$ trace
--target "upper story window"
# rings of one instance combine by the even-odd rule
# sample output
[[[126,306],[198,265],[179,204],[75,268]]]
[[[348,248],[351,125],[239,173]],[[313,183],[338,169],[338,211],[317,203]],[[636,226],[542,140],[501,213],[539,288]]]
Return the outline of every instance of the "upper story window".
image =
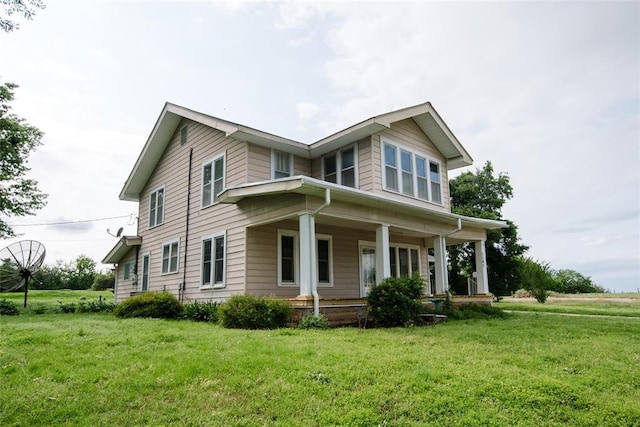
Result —
[[[208,236],[202,238],[202,254],[201,277],[201,288],[219,288],[225,286],[225,243],[226,237],[224,232]]]
[[[440,163],[420,154],[383,140],[383,183],[384,189],[435,203],[442,204],[442,183],[440,171]]]
[[[182,145],[186,144],[187,140],[188,133],[188,129],[187,125],[185,125],[181,127],[180,132],[180,145]]]
[[[203,164],[202,171],[202,207],[207,207],[217,202],[218,196],[223,190],[225,186],[224,182],[225,170],[225,158],[223,154]]]
[[[272,179],[276,179],[280,178],[289,177],[293,175],[293,157],[290,153],[286,153],[276,150],[272,150],[272,156],[271,160],[272,168]]]
[[[148,224],[150,228],[163,224],[164,214],[164,194],[165,190],[164,186],[151,192],[149,202],[149,220]]]
[[[176,273],[178,272],[179,258],[179,239],[163,242],[162,259],[162,274]]]
[[[331,182],[350,187],[357,188],[357,167],[356,163],[357,151],[355,145],[351,146],[343,149],[323,157],[323,179],[326,181]]]

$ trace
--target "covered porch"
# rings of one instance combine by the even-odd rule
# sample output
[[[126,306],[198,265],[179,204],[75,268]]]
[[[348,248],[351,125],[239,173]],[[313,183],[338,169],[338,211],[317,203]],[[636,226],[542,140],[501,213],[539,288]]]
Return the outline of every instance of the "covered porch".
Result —
[[[476,249],[477,284],[472,295],[464,298],[455,298],[453,303],[474,302],[490,304],[492,300],[487,279],[485,248],[486,229],[503,227],[503,222],[464,217],[387,198],[382,196],[305,177],[280,182],[260,183],[228,190],[220,196],[222,202],[237,203],[240,208],[263,213],[260,221],[252,221],[246,228],[246,260],[245,283],[247,293],[258,295],[271,295],[289,299],[301,312],[328,313],[351,312],[351,317],[365,306],[365,298],[371,286],[387,278],[418,274],[425,280],[425,304],[431,304],[429,298],[443,298],[448,295],[447,246],[465,242],[473,242]],[[277,217],[264,217],[264,208],[273,196],[287,194],[297,200],[288,213],[279,212]]]

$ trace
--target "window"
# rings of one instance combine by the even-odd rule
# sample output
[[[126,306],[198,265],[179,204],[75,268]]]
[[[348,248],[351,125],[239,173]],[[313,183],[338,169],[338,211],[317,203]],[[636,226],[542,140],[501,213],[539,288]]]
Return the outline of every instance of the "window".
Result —
[[[390,253],[390,272],[393,277],[401,277],[410,276],[416,273],[420,274],[419,255],[419,251],[418,247],[404,246],[398,246],[394,245],[389,247]]]
[[[225,286],[225,243],[226,238],[225,233],[220,233],[213,235],[202,238],[202,251],[201,288],[219,288]]]
[[[278,243],[277,248],[279,265],[278,266],[278,284],[281,286],[294,286],[298,285],[298,233],[294,231],[278,230]]]
[[[162,274],[174,273],[178,272],[179,248],[179,239],[163,243],[162,262]]]
[[[149,287],[149,280],[150,258],[150,253],[145,253],[144,255],[143,253],[142,272],[142,291],[147,291]]]
[[[164,186],[155,190],[150,194],[149,205],[149,228],[161,225],[163,223],[164,209]]]
[[[130,280],[134,279],[134,275],[135,271],[134,272],[135,264],[135,260],[127,261],[124,265],[124,272],[123,279],[126,280]]]
[[[275,150],[272,150],[272,179],[276,179],[281,178],[288,177],[292,176],[293,168],[293,156],[290,154]]]
[[[441,193],[440,176],[439,167],[438,163],[430,162],[430,170],[431,192],[431,200],[436,203],[442,203]]]
[[[182,145],[186,144],[187,140],[188,133],[188,129],[187,124],[180,129],[180,145]]]
[[[357,151],[355,145],[326,156],[323,159],[323,176],[325,181],[356,188],[357,176],[356,163]]]
[[[316,235],[317,275],[317,282],[319,286],[332,286],[333,281],[332,278],[332,236]]]
[[[299,233],[296,231],[282,230],[278,230],[278,282],[279,286],[299,286]],[[316,237],[316,268],[317,266],[316,283],[320,286],[333,286],[332,259],[332,237],[318,234]]]
[[[442,187],[439,163],[406,149],[400,148],[395,145],[383,140],[382,146],[383,154],[383,184],[385,189],[391,191],[439,204],[442,204]]]
[[[394,191],[398,191],[398,181],[397,172],[398,174],[397,166],[396,151],[397,153],[396,147],[388,144],[384,144],[384,150],[385,176],[386,188]]]
[[[207,207],[217,202],[218,195],[224,190],[224,155],[221,155],[202,165],[202,207]]]

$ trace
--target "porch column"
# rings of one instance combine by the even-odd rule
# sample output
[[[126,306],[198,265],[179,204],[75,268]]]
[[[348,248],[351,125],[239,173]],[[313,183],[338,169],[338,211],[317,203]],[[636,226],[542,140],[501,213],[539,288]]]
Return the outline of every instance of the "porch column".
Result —
[[[476,268],[477,278],[477,294],[489,294],[488,277],[487,270],[486,253],[485,242],[484,240],[474,241],[475,257]]]
[[[391,277],[390,267],[389,246],[389,226],[385,224],[380,224],[376,230],[376,263],[375,276],[376,284],[380,283],[386,278]]]
[[[449,287],[448,283],[447,264],[446,241],[445,236],[436,236],[434,239],[435,271],[435,294],[440,295],[446,293]]]
[[[299,264],[300,296],[311,296],[311,285],[314,278],[313,272],[315,269],[314,257],[315,253],[315,222],[313,216],[309,213],[301,213],[299,216]]]

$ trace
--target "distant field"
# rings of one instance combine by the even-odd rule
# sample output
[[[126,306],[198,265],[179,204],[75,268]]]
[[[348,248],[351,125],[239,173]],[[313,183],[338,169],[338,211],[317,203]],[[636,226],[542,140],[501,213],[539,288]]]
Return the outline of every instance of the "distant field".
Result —
[[[1,343],[0,354],[0,426],[104,425],[123,426],[326,426],[637,426],[640,419],[640,320],[624,318],[567,317],[554,314],[519,313],[500,320],[449,321],[435,326],[383,329],[340,328],[323,331],[285,329],[270,331],[228,330],[212,324],[146,319],[117,319],[111,314],[76,314],[0,316]]]
[[[114,302],[114,294],[109,291],[75,290],[29,290],[27,297],[27,312],[39,309],[44,309],[50,307],[57,307],[61,303],[65,304],[74,303],[96,301],[102,298],[103,301],[110,302]],[[7,299],[16,302],[22,309],[24,301],[24,292],[13,292],[9,293],[0,293],[0,299]]]
[[[635,317],[640,317],[640,294],[636,293],[620,293],[614,294],[604,293],[598,294],[556,295],[549,297],[546,303],[542,304],[538,303],[534,298],[505,298],[500,302],[494,305],[505,310],[517,311],[546,312],[591,315],[601,315]]]

